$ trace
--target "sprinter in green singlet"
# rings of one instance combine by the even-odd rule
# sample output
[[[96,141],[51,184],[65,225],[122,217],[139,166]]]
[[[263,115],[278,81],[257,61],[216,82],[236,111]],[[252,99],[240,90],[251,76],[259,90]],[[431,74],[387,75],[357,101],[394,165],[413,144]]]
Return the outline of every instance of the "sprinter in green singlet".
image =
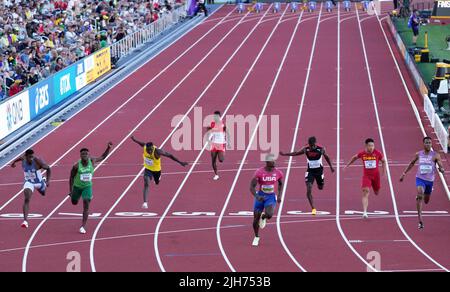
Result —
[[[95,158],[91,157],[87,148],[80,149],[80,159],[73,167],[71,172],[70,181],[70,191],[69,196],[71,197],[71,201],[73,205],[77,205],[81,197],[83,200],[83,216],[82,225],[79,231],[82,235],[86,233],[86,224],[88,219],[89,213],[89,209],[90,203],[93,197],[92,187],[93,183],[92,182],[94,171],[95,164],[99,163],[105,159],[109,155],[113,143],[109,142],[107,148],[101,157]]]

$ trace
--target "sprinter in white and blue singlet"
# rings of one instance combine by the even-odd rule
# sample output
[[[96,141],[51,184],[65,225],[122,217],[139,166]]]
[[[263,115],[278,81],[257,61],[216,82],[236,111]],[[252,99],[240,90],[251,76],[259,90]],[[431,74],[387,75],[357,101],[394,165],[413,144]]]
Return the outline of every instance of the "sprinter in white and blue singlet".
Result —
[[[317,141],[316,137],[310,137],[308,140],[308,145],[305,146],[300,150],[296,152],[288,153],[279,152],[281,156],[299,156],[305,154],[307,159],[308,166],[305,175],[305,181],[307,188],[307,197],[312,209],[312,215],[316,215],[317,212],[314,203],[312,194],[312,190],[314,181],[316,181],[318,186],[319,190],[323,189],[325,184],[324,175],[324,170],[322,158],[326,158],[325,159],[330,167],[332,173],[334,173],[334,169],[330,159],[326,152],[324,147],[317,145]]]
[[[432,139],[428,137],[423,138],[424,150],[417,152],[414,158],[405,170],[400,179],[402,183],[406,175],[414,166],[417,161],[419,165],[416,175],[416,186],[417,190],[416,203],[419,221],[418,228],[423,230],[424,226],[422,216],[423,202],[428,205],[433,189],[436,171],[436,164],[437,164],[441,173],[444,173],[444,169],[442,163],[439,153],[432,150]]]
[[[45,163],[40,159],[34,156],[34,152],[31,148],[25,152],[25,155],[20,157],[13,161],[11,165],[14,169],[16,162],[22,162],[22,170],[23,168],[25,182],[23,187],[24,193],[25,198],[23,206],[23,214],[24,220],[21,226],[24,228],[28,228],[28,218],[30,201],[35,188],[42,196],[46,196],[46,190],[50,183],[51,172],[51,168]],[[42,176],[41,169],[46,170],[46,181]]]

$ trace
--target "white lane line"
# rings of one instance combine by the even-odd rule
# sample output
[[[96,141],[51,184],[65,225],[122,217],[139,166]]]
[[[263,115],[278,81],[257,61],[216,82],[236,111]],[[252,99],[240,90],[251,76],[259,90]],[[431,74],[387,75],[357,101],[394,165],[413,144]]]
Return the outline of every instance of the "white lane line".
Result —
[[[131,174],[126,174],[110,176],[98,176],[93,178],[93,180],[115,179],[135,177],[135,173]],[[12,186],[23,185],[23,182],[14,182],[10,183],[6,183],[0,184],[0,187],[5,187]],[[184,175],[188,173],[188,171],[181,171],[177,172],[164,172],[164,175]],[[52,179],[52,183],[57,183],[68,182],[68,179]],[[193,171],[194,174],[210,173],[210,170],[199,170],[197,171]],[[237,168],[233,169],[224,169],[220,172],[234,172],[238,170]],[[398,164],[392,165],[391,163],[390,167],[404,167],[409,164]],[[290,168],[294,169],[306,169],[306,166],[296,166]],[[257,168],[246,168],[241,171],[252,171],[257,170]],[[356,164],[356,163],[350,166],[352,168],[359,168],[363,165]],[[277,166],[277,168],[282,169],[287,169],[287,167]],[[142,164],[135,164],[131,166],[142,166]],[[221,165],[226,165],[226,162]],[[112,166],[109,163],[108,166]]]
[[[252,144],[254,140],[259,126],[273,94],[276,85],[281,72],[291,48],[293,42],[296,35],[303,15],[303,11],[302,11],[290,39],[282,60],[281,61],[276,74],[273,81],[269,92],[266,98],[265,103],[262,109],[260,114],[256,125],[253,131],[249,142],[243,157],[242,161],[246,160]],[[222,255],[225,260],[231,271],[236,272],[235,268],[230,261],[225,251],[221,238],[221,225],[227,206],[228,206],[239,178],[239,175],[243,168],[244,164],[245,163],[241,163],[238,170],[236,174],[232,185],[229,192],[225,203],[221,211],[217,224],[216,235],[219,247]],[[301,266],[295,259],[296,258],[290,257],[300,269],[304,270]],[[280,24],[283,17],[284,13],[283,14],[279,21],[275,27],[273,33]]]
[[[317,22],[309,60],[307,72],[305,79],[302,95],[297,117],[296,125],[292,141],[291,152],[293,152],[296,145],[298,133],[300,128],[300,123],[302,115],[308,87],[312,65],[313,63],[317,40],[321,21],[322,11],[322,4],[317,20]],[[276,222],[277,226],[277,231],[279,239],[285,251],[291,258],[300,270],[306,272],[306,270],[296,259],[287,245],[284,239],[281,229],[281,214],[284,206],[287,188],[289,180],[290,174],[292,168],[293,157],[290,157],[288,163],[284,185],[282,192],[282,196],[280,205],[278,210],[278,214]]]
[[[388,158],[384,141],[384,137],[378,109],[377,100],[374,89],[373,81],[367,54],[364,37],[361,24],[359,20],[359,13],[357,12],[358,21],[360,34],[361,42],[363,49],[366,67],[366,71],[368,75],[372,99],[376,117],[380,139],[384,156],[387,160]],[[449,270],[435,260],[415,243],[409,235],[405,230],[400,220],[397,205],[396,198],[394,189],[389,165],[389,160],[386,163],[388,182],[395,214],[396,216],[396,221],[399,228],[404,235],[416,249],[437,266],[447,272],[449,272]]]
[[[110,114],[83,137],[50,165],[51,168],[82,143],[86,139],[122,109],[131,101],[158,78],[168,69],[177,62],[216,28],[222,23],[219,22],[176,58],[135,93],[115,110]],[[104,92],[97,98],[87,104],[74,115],[67,120],[69,120],[78,116],[79,113],[98,100],[104,95],[131,76],[146,64],[161,54],[165,50],[162,50],[138,67],[128,75],[123,78],[117,83]],[[21,189],[10,199],[0,207],[0,211],[4,209],[22,193],[23,189]],[[46,134],[31,145],[30,148],[43,140],[59,128],[55,128]],[[199,25],[199,24],[184,34],[173,41],[169,46],[172,45],[188,33]],[[11,163],[11,160],[0,168],[0,170]],[[159,107],[164,102],[162,101],[155,107]],[[223,20],[233,12],[232,10]]]
[[[402,81],[403,86],[407,94],[409,100],[417,121],[424,137],[427,136],[424,126],[420,117],[420,115],[416,105],[412,97],[409,89],[407,85],[402,72],[393,52],[391,45],[388,39],[385,31],[378,14],[376,14],[377,19],[380,27],[384,36],[386,43],[387,44],[392,58],[395,64],[395,66],[400,77]],[[448,185],[444,176],[442,173],[438,172],[440,178],[445,191],[449,200],[450,200],[450,191]]]
[[[83,243],[88,243],[92,240],[88,239],[83,240],[67,241],[36,245],[31,246],[30,249],[35,249],[52,247]],[[103,241],[123,239],[152,236],[156,233],[140,233],[138,234],[133,234],[113,236],[98,238],[97,241]],[[216,226],[210,227],[191,229],[181,229],[177,230],[165,231],[160,232],[160,234],[173,234],[197,232],[216,230]],[[317,223],[333,221],[335,220],[334,216],[330,216],[330,218],[316,219],[306,219],[282,222],[280,224],[290,224],[313,223]],[[26,247],[19,247],[15,248],[12,248],[0,250],[0,253],[5,253],[19,251],[23,251]],[[224,226],[221,228],[226,229],[247,228],[251,225],[245,224],[238,225],[234,225]],[[360,216],[355,216],[344,216],[343,221],[347,221],[362,220]],[[391,219],[395,216],[381,216],[377,217],[373,217],[369,220],[378,219]],[[249,217],[237,217],[239,219],[246,219]],[[405,215],[404,217],[415,217],[417,216]],[[204,217],[202,218],[191,218],[194,219],[209,219]],[[274,225],[276,223],[268,223],[268,226]],[[158,219],[156,218],[148,217],[147,219]],[[226,216],[232,218],[237,218],[234,216]],[[109,219],[119,219],[110,217]],[[138,219],[136,218],[127,218],[130,219]],[[67,219],[58,219],[61,220],[69,220]],[[176,219],[176,217],[172,217],[170,218]],[[218,217],[214,217],[210,219],[214,219]],[[437,270],[442,271],[441,268]],[[55,217],[53,220],[57,220]],[[432,217],[437,217],[435,216],[429,216]],[[190,219],[188,218],[182,218],[185,219]]]
[[[193,104],[189,110],[189,112],[185,114],[183,118],[179,121],[177,125],[161,145],[165,145],[176,131],[190,112],[195,106],[198,101],[204,96],[209,89],[223,72],[224,70],[234,58],[242,47],[247,41],[259,25],[260,23],[267,13],[267,11],[255,25],[252,30],[248,33],[246,37],[235,51],[223,66],[221,70],[216,75],[202,92],[198,98],[197,102]],[[90,261],[92,270],[96,271],[95,265],[94,254],[95,240],[98,233],[103,223],[116,206],[118,205],[124,196],[128,193],[129,189],[133,186],[136,181],[141,175],[145,168],[141,168],[134,178],[118,199],[114,204],[109,210],[95,230],[94,234],[91,241],[90,252]],[[196,163],[194,163],[192,167],[194,167]],[[250,69],[248,73],[252,72]],[[230,103],[233,103],[233,99]]]
[[[341,225],[340,212],[340,202],[341,198],[340,185],[340,147],[340,131],[341,127],[340,118],[341,91],[340,87],[341,77],[341,26],[340,15],[339,13],[338,22],[338,36],[337,59],[338,64],[337,73],[337,131],[337,159],[336,174],[337,180],[336,203],[336,221],[337,227],[342,238],[351,251],[372,271],[378,272],[378,270],[368,263],[366,259],[361,256],[352,245],[343,230]],[[357,12],[357,7],[355,2],[355,7]]]

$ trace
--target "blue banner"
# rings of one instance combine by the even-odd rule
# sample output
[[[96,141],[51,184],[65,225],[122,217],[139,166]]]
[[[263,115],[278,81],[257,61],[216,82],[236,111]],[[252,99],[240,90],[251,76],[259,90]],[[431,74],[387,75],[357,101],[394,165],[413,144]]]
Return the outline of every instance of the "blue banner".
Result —
[[[29,89],[29,95],[30,103],[29,101],[30,109],[30,116],[32,120],[37,116],[45,112],[51,108],[55,104],[54,100],[53,87],[53,77],[43,81],[34,86]]]
[[[53,78],[53,87],[55,99],[54,101],[56,105],[61,101],[67,98],[71,95],[76,92],[76,84],[77,70],[77,66],[71,66],[57,73]]]

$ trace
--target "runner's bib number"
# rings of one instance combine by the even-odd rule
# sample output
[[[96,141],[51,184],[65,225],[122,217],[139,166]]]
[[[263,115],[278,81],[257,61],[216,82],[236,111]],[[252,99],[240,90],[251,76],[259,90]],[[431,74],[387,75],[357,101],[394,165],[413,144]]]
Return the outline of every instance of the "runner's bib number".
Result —
[[[274,185],[262,185],[261,187],[261,191],[265,192],[263,193],[267,193],[269,194],[274,193]]]
[[[431,165],[421,165],[420,168],[420,173],[423,174],[428,174],[432,173],[433,169]]]
[[[25,180],[28,181],[35,181],[36,179],[37,178],[35,173],[33,172],[26,172],[24,174],[25,176]]]
[[[311,160],[313,161],[309,161],[309,167],[312,169],[320,168],[322,166],[320,161],[318,160]]]
[[[366,160],[368,161],[364,161],[365,165],[365,168],[368,169],[375,169],[377,167],[377,163],[376,160]]]
[[[145,158],[145,164],[149,166],[153,166],[154,165],[154,161],[148,158]]]
[[[215,143],[220,144],[224,144],[226,143],[225,138],[225,134],[223,133],[213,133],[212,136],[212,142]]]
[[[89,174],[80,174],[80,180],[83,182],[91,182],[92,180],[92,174],[88,173]]]

